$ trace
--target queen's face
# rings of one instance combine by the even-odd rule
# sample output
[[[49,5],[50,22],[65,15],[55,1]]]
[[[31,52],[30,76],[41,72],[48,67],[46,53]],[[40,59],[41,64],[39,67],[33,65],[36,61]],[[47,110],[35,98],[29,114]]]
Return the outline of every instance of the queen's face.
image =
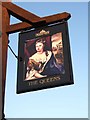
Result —
[[[36,51],[39,52],[43,52],[44,45],[42,44],[44,43],[39,42],[37,43],[36,44]]]

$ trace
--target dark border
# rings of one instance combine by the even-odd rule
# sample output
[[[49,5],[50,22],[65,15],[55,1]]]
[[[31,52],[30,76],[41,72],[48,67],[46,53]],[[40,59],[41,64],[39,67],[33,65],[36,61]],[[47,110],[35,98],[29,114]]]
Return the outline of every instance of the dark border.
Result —
[[[17,80],[17,94],[27,92],[39,90],[44,89],[55,87],[67,85],[74,84],[73,75],[72,68],[71,55],[70,50],[69,35],[68,30],[68,26],[67,22],[61,22],[63,23],[59,23],[54,25],[54,24],[50,26],[51,25],[43,27],[35,29],[36,30],[27,31],[23,32],[19,34],[19,39],[18,54],[19,58],[18,61],[18,65]],[[58,75],[54,77],[54,76],[52,76],[53,80],[56,79],[55,77],[59,77],[59,78],[59,80],[55,80],[55,81],[48,83],[35,85],[31,85],[31,82],[35,83],[34,82],[34,79],[32,82],[31,80],[29,81],[23,81],[23,67],[24,53],[23,55],[24,51],[24,43],[28,40],[33,39],[31,38],[35,38],[34,34],[38,31],[37,30],[41,30],[43,29],[47,31],[48,29],[50,32],[51,33],[48,35],[52,35],[58,32],[62,32],[63,36],[62,35],[63,39],[63,44],[64,60],[65,70],[65,74],[63,75]],[[42,78],[37,81],[43,80],[43,81],[47,79],[48,78],[44,79]],[[30,83],[30,86],[27,85]],[[22,57],[22,62],[21,60]],[[60,79],[61,79],[62,79],[61,81]],[[60,78],[61,77],[60,76],[62,77]]]

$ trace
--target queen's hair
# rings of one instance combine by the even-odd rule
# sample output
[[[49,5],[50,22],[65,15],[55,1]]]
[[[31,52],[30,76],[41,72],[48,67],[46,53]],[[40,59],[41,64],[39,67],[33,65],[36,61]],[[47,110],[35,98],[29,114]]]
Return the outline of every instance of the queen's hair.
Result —
[[[39,38],[36,40],[36,44],[39,42],[43,43],[45,45],[46,42],[46,38]]]
[[[39,43],[39,42],[43,44],[44,46],[44,50],[46,54],[46,56],[48,56],[48,52],[45,48],[46,44],[46,37],[42,37],[44,38],[39,38],[37,39],[35,44]]]

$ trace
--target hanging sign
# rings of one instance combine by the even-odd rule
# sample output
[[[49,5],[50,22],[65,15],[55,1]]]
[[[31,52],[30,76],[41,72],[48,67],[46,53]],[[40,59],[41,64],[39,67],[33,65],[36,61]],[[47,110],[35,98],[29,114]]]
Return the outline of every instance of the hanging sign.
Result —
[[[73,80],[73,76],[71,59],[70,48],[69,38],[68,27],[67,22],[61,22],[63,23],[59,23],[51,25],[46,26],[39,28],[26,31],[19,34],[19,38],[18,57],[19,57],[18,62],[17,84],[17,93],[21,93],[38,90],[55,87],[60,86],[69,85],[74,83]]]

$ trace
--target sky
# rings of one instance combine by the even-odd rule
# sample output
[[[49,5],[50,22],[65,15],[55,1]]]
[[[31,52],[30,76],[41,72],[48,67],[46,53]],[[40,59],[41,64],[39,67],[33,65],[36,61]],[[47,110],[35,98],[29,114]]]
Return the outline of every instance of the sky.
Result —
[[[6,118],[88,118],[88,3],[86,2],[35,2],[13,2],[17,5],[41,17],[42,17],[59,13],[66,12],[70,13],[72,17],[68,20],[69,32],[70,43],[71,51],[72,62],[74,78],[74,83],[73,85],[63,86],[47,89],[31,92],[29,92],[21,94],[16,94],[17,74],[17,60],[13,55],[9,49],[8,50],[7,72],[6,81],[5,102],[5,112]],[[9,44],[12,48],[14,52],[18,55],[18,49],[19,31],[18,33],[10,34],[9,38],[10,42]],[[19,22],[19,20],[17,20],[13,17],[11,17],[11,19],[10,23],[13,24]]]

